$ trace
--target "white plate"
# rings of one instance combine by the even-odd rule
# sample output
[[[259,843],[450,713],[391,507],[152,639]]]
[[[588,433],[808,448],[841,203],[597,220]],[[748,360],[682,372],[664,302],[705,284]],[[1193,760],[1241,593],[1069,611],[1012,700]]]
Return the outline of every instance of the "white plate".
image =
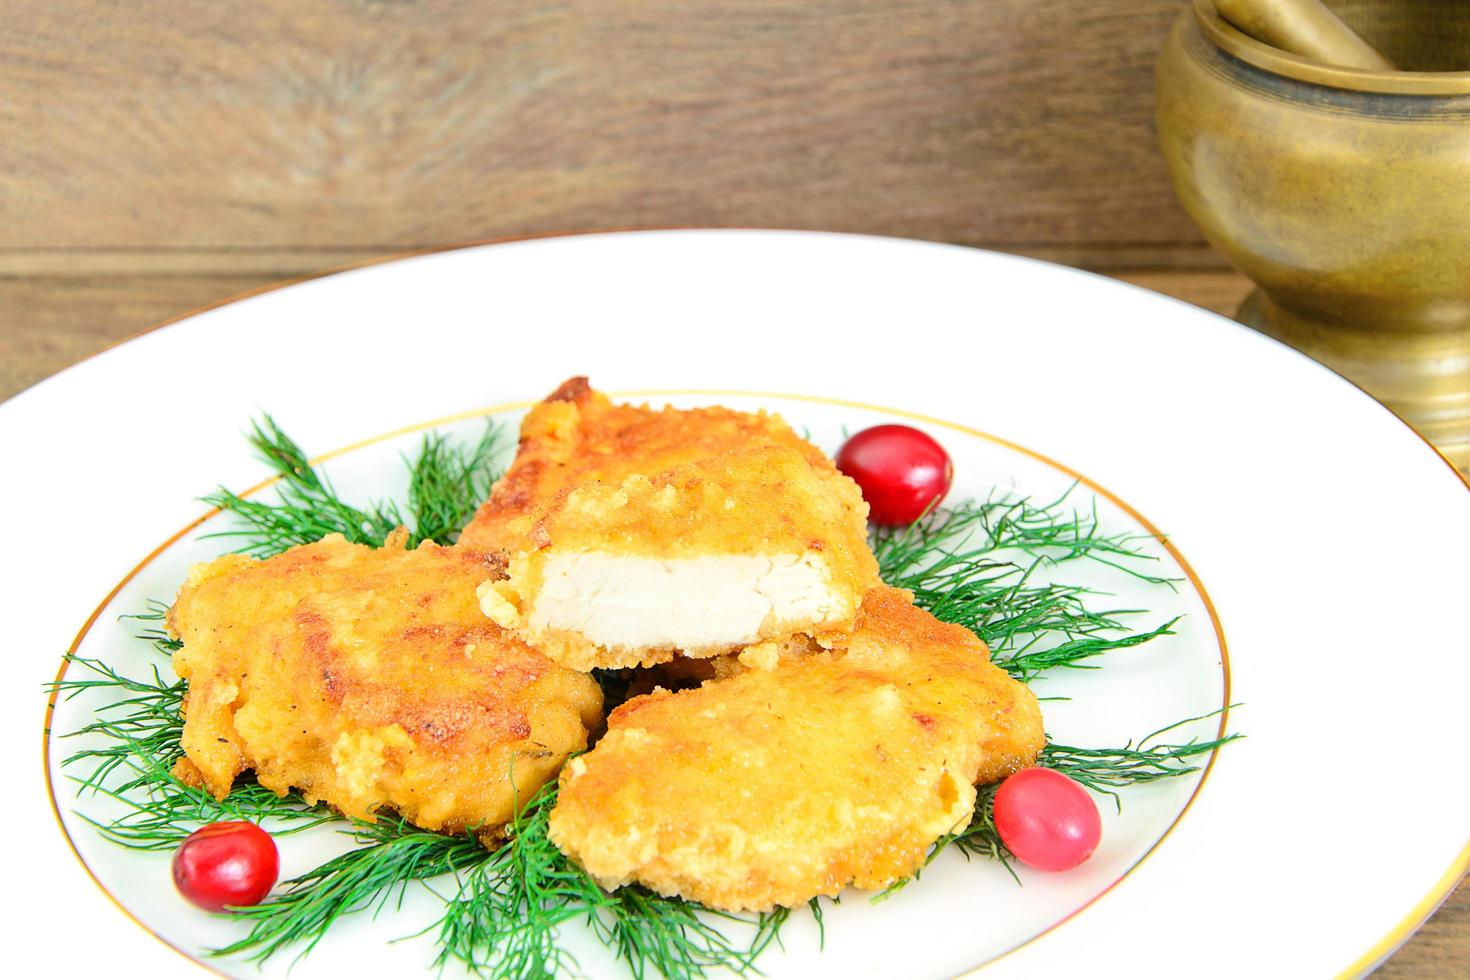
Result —
[[[203,511],[194,498],[219,483],[248,487],[262,475],[234,433],[265,409],[310,449],[340,448],[383,433],[539,396],[573,372],[613,390],[679,389],[675,401],[775,407],[830,444],[843,427],[914,412],[953,450],[969,494],[1001,479],[1041,494],[1071,479],[1062,469],[967,430],[993,433],[1080,472],[1168,532],[1213,603],[1230,646],[1232,727],[1249,735],[1220,754],[1206,783],[1188,779],[1129,794],[1098,858],[1075,876],[1030,876],[1020,890],[984,865],[940,864],[893,902],[848,901],[830,919],[825,953],[799,928],[768,972],[945,975],[985,962],[985,975],[1052,976],[1085,968],[1145,975],[1326,974],[1367,970],[1429,913],[1465,870],[1469,788],[1439,761],[1462,733],[1460,702],[1470,680],[1458,617],[1470,583],[1470,496],[1456,474],[1402,423],[1329,371],[1228,321],[1152,294],[1056,266],[958,248],[848,236],[761,232],[657,232],[551,239],[442,253],[340,274],[222,307],[145,336],[70,370],[0,407],[0,443],[8,460],[0,496],[14,542],[0,578],[15,671],[4,697],[11,744],[33,746],[45,681],[104,596],[82,652],[136,656],[114,614],[174,588],[187,561],[211,552],[188,535],[156,555],[159,544]],[[54,820],[44,772],[29,767],[14,780],[11,961],[120,976],[199,972],[121,914],[74,859]],[[1061,740],[1101,742],[1218,705],[1225,692],[1219,638],[1195,582],[1176,597],[1150,595],[1150,609],[1188,614],[1180,634],[1065,684],[1077,702],[1048,709],[1049,730]],[[120,853],[77,823],[64,779],[55,782],[69,832],[94,874],[146,926],[189,952],[219,941],[233,926],[188,912],[171,894],[165,860]],[[420,905],[398,920],[351,925],[299,967],[296,976],[416,970],[426,948],[385,942],[421,927],[433,906]],[[345,487],[367,493],[387,488],[408,435],[358,448],[333,464]],[[303,869],[320,841],[286,847],[287,871]],[[1135,515],[1105,502],[1108,527],[1126,530]]]

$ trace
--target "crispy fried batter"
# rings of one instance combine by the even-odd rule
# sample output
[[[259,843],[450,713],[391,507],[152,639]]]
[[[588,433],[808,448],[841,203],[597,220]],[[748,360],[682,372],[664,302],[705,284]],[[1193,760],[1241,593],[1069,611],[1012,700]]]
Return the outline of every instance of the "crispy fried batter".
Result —
[[[657,664],[676,656],[713,657],[760,644],[784,644],[801,635],[827,643],[847,636],[864,592],[878,582],[877,566],[866,540],[867,507],[855,482],[827,467],[813,467],[801,454],[779,446],[729,452],[673,468],[651,478],[637,473],[618,484],[593,482],[564,491],[532,527],[531,538],[538,546],[513,557],[509,579],[480,589],[484,612],[561,664],[580,669]]]
[[[214,796],[223,798],[240,772],[253,768],[260,783],[281,794],[294,787],[309,800],[324,800],[347,816],[368,819],[380,808],[391,808],[426,829],[494,828],[510,818],[514,799],[525,800],[559,769],[568,755],[585,747],[589,730],[601,726],[601,693],[592,678],[559,667],[482,617],[473,591],[488,571],[486,555],[428,544],[406,552],[399,541],[377,550],[332,536],[262,562],[233,554],[193,569],[169,615],[170,628],[185,644],[174,656],[175,671],[189,682],[182,743],[188,757],[182,773],[196,775]]]
[[[477,550],[513,553],[527,549],[531,522],[563,489],[593,480],[618,484],[633,473],[653,476],[673,467],[739,449],[780,446],[798,451],[813,465],[835,473],[835,468],[820,450],[799,436],[776,414],[738,412],[720,406],[686,410],[614,404],[604,395],[592,389],[584,376],[567,380],[544,401],[533,407],[522,423],[519,452],[510,468],[461,535],[460,545]]]
[[[915,608],[905,592],[879,586],[866,595],[848,649],[784,658],[771,670],[751,670],[680,693],[658,692],[626,702],[609,718],[609,731],[592,751],[567,765],[549,827],[553,841],[608,888],[636,880],[663,894],[676,894],[730,911],[765,910],[839,892],[847,884],[876,889],[915,872],[935,839],[970,822],[977,782],[991,782],[1033,762],[1044,741],[1039,707],[1029,690],[989,663],[988,650],[974,635]]]

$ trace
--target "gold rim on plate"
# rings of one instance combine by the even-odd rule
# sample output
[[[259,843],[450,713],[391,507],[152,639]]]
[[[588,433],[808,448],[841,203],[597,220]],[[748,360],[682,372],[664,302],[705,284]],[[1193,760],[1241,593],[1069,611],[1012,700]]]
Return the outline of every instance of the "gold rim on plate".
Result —
[[[1194,569],[1158,527],[1117,495],[1069,466],[1010,440],[965,425],[891,407],[812,395],[732,390],[642,389],[608,393],[615,397],[733,397],[804,402],[859,409],[934,424],[995,444],[1037,461],[1081,483],[1125,512],[1154,538],[1181,568],[1207,611],[1218,644],[1222,683],[1222,699],[1217,739],[1227,734],[1231,687],[1228,651],[1223,628],[1215,607]],[[54,686],[48,699],[43,724],[43,769],[53,816],[72,853],[99,890],[131,921],[192,963],[224,977],[213,965],[163,937],[134,914],[111,892],[81,854],[64,821],[52,778],[51,755],[51,724],[60,691]],[[1014,946],[968,968],[966,973],[987,966],[1057,929],[1114,889],[1157,850],[1182,820],[1200,794],[1220,753],[1218,748],[1212,752],[1191,795],[1163,833],[1121,875],[1062,918]],[[74,655],[109,605],[136,576],[186,536],[223,512],[215,507],[176,531],[151,551],[111,589],[84,622],[62,660],[54,683],[63,681],[70,665],[69,657]],[[396,429],[354,442],[310,459],[313,466],[401,436],[459,422],[529,408],[534,401],[516,401],[449,415]],[[272,477],[238,493],[241,498],[252,496],[279,481]]]

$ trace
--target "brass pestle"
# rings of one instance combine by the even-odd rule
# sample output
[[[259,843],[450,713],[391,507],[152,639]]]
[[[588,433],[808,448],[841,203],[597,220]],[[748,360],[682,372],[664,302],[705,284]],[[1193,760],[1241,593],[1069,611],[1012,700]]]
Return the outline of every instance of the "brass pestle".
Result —
[[[1396,67],[1319,0],[1214,0],[1220,15],[1236,28],[1262,42],[1282,50],[1330,65],[1371,70],[1392,71]]]

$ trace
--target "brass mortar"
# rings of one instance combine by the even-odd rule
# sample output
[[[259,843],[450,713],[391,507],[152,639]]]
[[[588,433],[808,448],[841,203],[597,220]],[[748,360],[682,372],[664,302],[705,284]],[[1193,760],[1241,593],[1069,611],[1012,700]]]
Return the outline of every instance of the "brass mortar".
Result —
[[[1462,469],[1470,465],[1470,28],[1470,3],[1459,0],[1328,0],[1340,16],[1400,67],[1423,70],[1367,71],[1315,63],[1255,41],[1220,19],[1211,0],[1195,0],[1174,25],[1158,66],[1158,132],[1178,196],[1207,239],[1259,287],[1243,304],[1236,318],[1321,360],[1369,391],[1416,428]]]

